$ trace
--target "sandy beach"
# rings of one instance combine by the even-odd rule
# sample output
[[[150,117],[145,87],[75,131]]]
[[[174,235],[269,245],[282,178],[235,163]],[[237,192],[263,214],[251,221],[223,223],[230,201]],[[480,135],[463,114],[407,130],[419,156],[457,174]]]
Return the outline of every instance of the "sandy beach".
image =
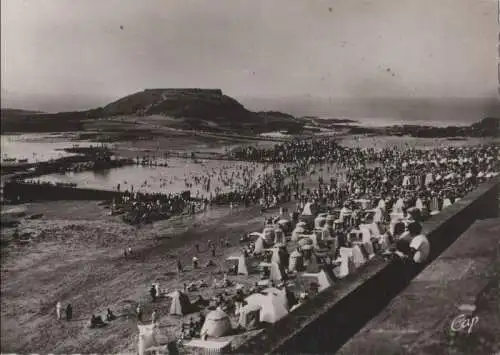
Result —
[[[153,282],[159,282],[162,288],[169,292],[182,290],[184,283],[204,279],[210,286],[213,278],[221,280],[223,274],[218,272],[226,257],[239,254],[239,238],[247,233],[262,230],[264,219],[258,207],[241,208],[213,207],[208,212],[192,216],[181,216],[136,228],[123,223],[119,217],[107,215],[109,211],[95,201],[86,202],[61,201],[35,203],[18,206],[4,206],[2,216],[24,211],[25,215],[43,214],[42,218],[33,220],[21,218],[20,230],[25,233],[31,231],[32,238],[26,243],[5,242],[11,238],[13,229],[2,229],[1,340],[2,352],[33,353],[71,353],[77,349],[82,353],[130,353],[135,351],[138,331],[134,311],[139,301],[143,305],[146,321],[154,308],[158,312],[162,337],[172,339],[178,335],[183,319],[168,315],[168,301],[162,298],[153,306],[147,290]],[[197,256],[203,266],[208,260],[207,240],[217,241],[221,237],[228,238],[231,247],[217,249],[216,267],[192,270],[191,258],[196,254],[194,245],[199,243],[201,251]],[[361,146],[374,144],[400,146],[408,142],[403,138],[366,137],[361,139],[343,140],[341,144]],[[88,329],[87,324],[92,314],[104,315],[108,307],[119,317],[103,329]],[[56,321],[55,305],[57,301],[73,304],[74,321]],[[230,276],[232,282],[252,285],[260,276],[256,274],[248,276]],[[454,142],[443,140],[420,140],[410,143],[416,147]],[[192,299],[199,295],[206,299],[215,293],[210,287],[188,294]],[[124,248],[130,246],[135,252],[135,258],[126,260],[122,254]],[[176,270],[177,257],[181,260],[186,270],[179,276]],[[308,182],[317,181],[317,176],[312,176]],[[278,210],[271,210],[266,215],[276,214]],[[192,315],[187,315],[183,321],[188,321]]]

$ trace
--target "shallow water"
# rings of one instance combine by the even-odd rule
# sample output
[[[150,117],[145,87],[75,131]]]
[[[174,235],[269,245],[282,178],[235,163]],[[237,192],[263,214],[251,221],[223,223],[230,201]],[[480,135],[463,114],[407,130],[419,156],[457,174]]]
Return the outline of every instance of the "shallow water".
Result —
[[[65,152],[59,149],[70,148],[76,145],[81,147],[85,147],[98,144],[88,141],[70,141],[71,137],[66,135],[46,134],[22,134],[20,135],[1,135],[1,144],[2,162],[5,158],[28,159],[29,163],[48,161],[52,159],[57,159],[63,157],[75,155],[75,154]]]
[[[273,172],[273,166],[259,163],[223,161],[215,160],[205,160],[198,162],[189,159],[167,158],[168,167],[128,166],[100,172],[87,171],[83,172],[45,175],[34,179],[43,182],[52,182],[75,183],[80,187],[109,190],[116,190],[118,183],[121,191],[130,190],[138,191],[151,193],[155,192],[174,193],[190,190],[194,197],[199,190],[199,196],[208,196],[209,192],[203,191],[201,184],[196,184],[194,178],[210,177],[211,191],[215,192],[217,186],[223,192],[228,192],[234,189],[238,183],[242,182],[242,178],[234,177],[234,185],[228,185],[218,180],[221,169],[224,175],[231,176],[233,172],[242,174],[245,168],[252,172],[247,174],[252,176],[252,180],[256,181],[260,175]],[[194,183],[192,187],[187,187],[186,182]]]

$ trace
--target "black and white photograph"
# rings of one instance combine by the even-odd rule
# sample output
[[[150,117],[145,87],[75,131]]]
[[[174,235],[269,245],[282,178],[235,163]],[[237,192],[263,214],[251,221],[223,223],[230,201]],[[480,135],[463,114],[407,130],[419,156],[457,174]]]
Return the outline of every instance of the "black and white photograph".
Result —
[[[500,0],[0,0],[1,105],[0,354],[113,354],[164,355],[183,354],[495,355],[500,353]]]

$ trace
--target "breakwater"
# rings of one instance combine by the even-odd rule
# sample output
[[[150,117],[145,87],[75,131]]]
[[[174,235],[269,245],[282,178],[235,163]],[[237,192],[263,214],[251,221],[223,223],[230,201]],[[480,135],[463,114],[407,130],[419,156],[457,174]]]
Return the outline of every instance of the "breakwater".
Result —
[[[279,353],[333,353],[337,351],[372,318],[384,309],[394,297],[398,295],[427,265],[420,265],[404,268],[396,261],[388,262],[382,259],[374,259],[354,274],[336,282],[334,286],[330,287],[296,310],[273,325],[256,335],[234,350],[234,353],[272,354]],[[478,219],[498,216],[498,197],[500,185],[500,178],[496,177],[423,224],[423,232],[428,238],[431,244],[431,261],[439,255]]]
[[[31,178],[43,175],[65,171],[69,171],[72,165],[76,164],[89,163],[89,169],[92,165],[92,169],[107,169],[125,166],[134,164],[133,159],[125,159],[121,158],[117,159],[103,159],[97,160],[94,156],[86,155],[73,155],[55,160],[44,162],[31,163],[12,165],[1,165],[2,174],[16,174],[10,178],[13,179],[22,179]]]
[[[48,200],[46,201],[65,200],[96,200],[100,201],[105,200],[110,201],[124,196],[128,193],[116,191],[82,188],[68,186],[56,185],[45,183],[41,184],[18,181],[10,181],[5,183],[3,190],[3,194],[5,199],[16,202],[30,202]],[[196,199],[191,197],[187,191],[182,194],[186,200],[196,201]],[[165,195],[158,195],[157,199],[161,202],[167,201],[169,197]]]

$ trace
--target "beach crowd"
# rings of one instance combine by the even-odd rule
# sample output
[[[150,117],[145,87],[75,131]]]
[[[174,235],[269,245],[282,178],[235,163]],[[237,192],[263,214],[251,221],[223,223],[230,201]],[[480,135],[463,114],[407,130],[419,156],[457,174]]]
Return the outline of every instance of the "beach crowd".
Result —
[[[214,203],[223,203],[231,206],[259,204],[263,220],[263,230],[240,237],[240,255],[226,258],[222,279],[186,281],[182,290],[161,290],[158,283],[148,285],[147,291],[154,305],[162,298],[170,298],[169,315],[183,316],[199,312],[197,321],[191,316],[188,324],[183,317],[178,344],[193,338],[215,338],[255,329],[261,322],[274,323],[341,279],[356,272],[357,268],[377,256],[400,262],[402,267],[426,263],[431,255],[432,246],[422,231],[422,223],[458,201],[481,184],[497,176],[500,170],[500,147],[493,145],[454,148],[418,149],[352,149],[339,146],[331,139],[288,142],[269,149],[244,148],[238,158],[252,160],[252,164],[226,164],[217,169],[206,169],[203,175],[185,177],[186,189],[198,188],[203,192],[194,197],[187,191],[180,194],[126,192],[112,202],[112,213],[122,213],[129,223],[141,223],[183,213],[195,213],[206,210]],[[206,239],[208,255],[203,255],[199,244],[195,244],[190,267],[179,257],[175,263],[177,274],[187,275],[194,270],[221,266],[217,253],[230,247],[229,241],[221,238],[217,241],[211,236]],[[244,284],[238,276],[249,275],[255,271],[259,274],[258,281]],[[142,307],[139,302],[136,314],[140,327],[146,324]],[[229,193],[213,188],[213,181],[231,188]],[[159,321],[155,306],[151,318],[152,330]],[[93,314],[90,325],[102,324]],[[232,327],[229,315],[234,316],[237,328]],[[208,290],[212,296],[205,300],[201,295]],[[127,249],[124,257],[133,256],[133,250]]]

